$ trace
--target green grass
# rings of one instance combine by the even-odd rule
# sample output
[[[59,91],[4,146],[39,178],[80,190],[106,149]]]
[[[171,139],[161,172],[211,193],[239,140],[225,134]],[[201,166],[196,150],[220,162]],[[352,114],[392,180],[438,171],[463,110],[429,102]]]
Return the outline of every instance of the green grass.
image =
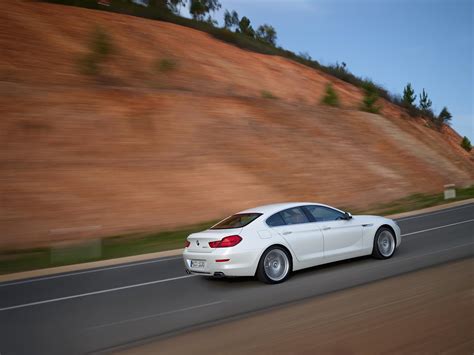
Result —
[[[183,248],[185,239],[191,233],[204,230],[217,222],[213,221],[186,227],[171,231],[166,231],[147,233],[139,233],[108,237],[103,238],[101,242],[101,257],[90,257],[90,254],[85,251],[83,246],[79,245],[75,247],[65,248],[61,252],[62,258],[53,257],[54,250],[46,247],[44,248],[0,251],[0,274],[4,274],[23,271],[88,262],[156,252]]]
[[[204,230],[213,225],[216,221],[203,223],[174,230],[148,233],[140,233],[102,238],[101,244],[101,257],[91,257],[84,246],[71,247],[63,250],[60,258],[52,256],[56,252],[49,248],[41,248],[4,251],[0,251],[0,274],[5,274],[17,272],[52,267],[136,255],[182,248],[186,237],[191,233]],[[379,205],[365,210],[360,210],[348,208],[342,210],[348,210],[354,214],[368,214],[387,215],[415,210],[474,197],[474,186],[456,190],[457,198],[444,201],[443,193],[433,194],[416,194],[400,199],[388,204]]]
[[[432,194],[414,194],[390,203],[376,206],[372,209],[367,210],[362,212],[366,213],[384,215],[389,215],[412,211],[443,204],[468,199],[474,197],[474,185],[466,188],[456,188],[456,198],[454,199],[444,200],[444,193]]]

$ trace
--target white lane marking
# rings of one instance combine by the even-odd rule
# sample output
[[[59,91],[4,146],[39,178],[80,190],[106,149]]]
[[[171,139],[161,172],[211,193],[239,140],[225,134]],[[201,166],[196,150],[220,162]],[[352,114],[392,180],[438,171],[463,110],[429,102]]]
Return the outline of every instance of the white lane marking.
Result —
[[[104,267],[96,269],[83,271],[50,276],[36,278],[18,281],[0,283],[0,287],[29,283],[46,280],[66,277],[84,274],[106,271],[116,269],[132,267],[147,264],[179,259],[182,257],[173,257],[175,258],[170,258],[153,260],[123,265],[114,266],[108,267]],[[459,209],[473,207],[471,204],[465,206],[461,206],[457,208],[424,214],[419,216],[408,217],[395,220],[400,221],[404,221],[409,219],[418,218],[429,217],[429,216],[441,213],[445,213]],[[404,236],[419,233],[417,232],[401,235]]]
[[[400,235],[403,237],[418,234],[423,233],[429,231],[445,228],[457,225],[468,223],[474,221],[474,219],[469,219],[471,220],[467,220],[450,224],[436,227],[426,229],[409,233],[404,234]]]
[[[397,218],[394,220],[401,221],[405,221],[407,220],[420,218],[429,217],[433,215],[445,213],[450,213],[448,212],[459,210],[459,209],[470,208],[474,207],[474,205],[472,204],[462,206],[453,208],[435,212],[408,217]]]
[[[455,249],[462,248],[466,247],[470,245],[474,245],[474,243],[467,243],[465,244],[457,245],[453,247],[443,249],[434,251],[428,253],[401,258],[393,260],[392,261],[383,263],[381,266],[396,264],[402,261],[413,259],[418,259],[423,257],[426,256],[443,253],[443,252]],[[375,267],[369,268],[372,269],[377,269],[376,265]],[[416,271],[418,270],[413,270]]]
[[[159,259],[140,262],[136,262],[136,263],[113,266],[95,269],[69,273],[50,276],[41,277],[37,278],[10,282],[0,283],[0,287],[15,285],[34,282],[65,277],[78,275],[98,272],[116,269],[132,267],[141,265],[161,262],[180,259],[183,257],[172,257],[174,258]]]
[[[364,272],[370,270],[379,269],[383,267],[399,263],[400,262],[412,259],[417,259],[423,257],[441,253],[455,249],[467,247],[465,246],[473,246],[474,244],[474,243],[470,242],[472,243],[467,243],[456,246],[443,249],[427,253],[412,256],[408,257],[398,257],[394,259],[386,260],[382,261],[384,262],[380,264],[377,263],[373,265],[375,266],[368,266],[363,268],[358,272]],[[416,271],[418,270],[414,270],[412,271]],[[398,275],[394,275],[392,276],[396,276]]]
[[[117,291],[127,289],[161,283],[181,279],[183,279],[196,276],[197,275],[187,275],[173,278],[159,280],[143,283],[125,286],[97,291],[69,296],[35,302],[2,308],[0,308],[0,312],[15,309],[31,306],[55,302],[65,300],[89,296],[99,294]],[[408,259],[417,258],[442,252],[470,245],[474,245],[474,243],[468,243],[457,246],[440,250],[434,252],[418,255],[411,257],[398,259],[389,263],[385,263],[385,265],[399,262]],[[431,230],[438,229],[470,222],[474,221],[474,219],[438,227],[428,229],[421,231],[414,232],[402,235],[405,236],[420,233]]]
[[[131,267],[143,265],[148,264],[157,263],[165,261],[176,260],[181,259],[181,255],[177,257],[173,258],[160,259],[144,261],[130,264],[120,265],[107,267],[70,273],[50,276],[41,277],[33,279],[27,280],[0,283],[0,287],[10,286],[40,281],[47,280],[55,279],[59,278],[91,273],[104,271]],[[419,231],[403,234],[400,236],[404,237],[443,228],[449,227],[460,224],[467,223],[474,221],[474,219],[470,219],[465,221],[454,223],[449,224],[437,227],[425,229]],[[471,207],[471,205],[467,206],[461,206],[464,207]]]
[[[133,288],[145,286],[171,281],[193,277],[196,275],[186,275],[178,277],[171,278],[158,280],[137,284],[130,285],[108,289],[79,294],[57,298],[40,301],[23,304],[1,308],[0,307],[0,312],[10,310],[32,306],[49,303],[78,298],[94,295],[106,293],[128,289]]]
[[[471,246],[474,245],[474,243],[466,243],[460,245],[435,251],[409,257],[398,258],[389,262],[387,262],[383,263],[383,266],[398,263],[402,261],[413,259],[415,259],[426,256],[442,253],[446,251],[452,250],[454,249],[463,248],[467,246]],[[378,267],[373,267],[376,268]]]
[[[86,329],[98,329],[106,327],[118,325],[126,323],[138,321],[161,316],[177,313],[205,307],[218,304],[225,302],[226,301],[215,301],[217,302],[213,302],[194,306],[184,308],[155,314],[134,318],[124,320],[115,322],[108,323],[100,325],[89,327]]]

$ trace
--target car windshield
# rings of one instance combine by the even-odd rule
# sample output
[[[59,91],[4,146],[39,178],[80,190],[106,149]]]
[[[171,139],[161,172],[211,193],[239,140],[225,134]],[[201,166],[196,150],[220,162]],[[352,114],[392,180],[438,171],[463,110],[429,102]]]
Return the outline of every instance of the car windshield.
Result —
[[[224,229],[241,228],[249,224],[256,219],[262,214],[258,213],[242,213],[240,214],[236,214],[228,217],[210,228],[211,229]]]

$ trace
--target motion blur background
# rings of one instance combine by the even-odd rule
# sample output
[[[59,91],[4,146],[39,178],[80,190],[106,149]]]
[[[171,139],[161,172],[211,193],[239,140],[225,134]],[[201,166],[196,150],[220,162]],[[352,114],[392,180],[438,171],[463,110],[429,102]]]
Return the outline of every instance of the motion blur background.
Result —
[[[473,213],[474,209],[473,92],[473,0],[3,0],[0,9],[0,354],[80,354],[102,351],[132,354],[354,353],[473,353]],[[286,201],[314,201],[328,204],[356,214],[390,215],[400,225],[403,241],[392,259],[383,261],[364,257],[295,272],[289,280],[277,285],[264,285],[252,279],[209,279],[185,274],[181,252],[186,237],[235,212],[258,205]]]
[[[216,220],[239,210],[264,203],[301,200],[319,201],[356,211],[370,211],[404,198],[441,193],[444,184],[453,183],[459,188],[467,188],[474,183],[474,156],[468,145],[472,135],[472,1],[405,1],[357,2],[299,1],[170,1],[70,0],[36,1],[8,0],[0,8],[0,209],[0,248],[8,260],[11,250],[55,245],[69,241],[172,230]],[[435,40],[430,30],[434,28],[449,29],[449,34]],[[397,13],[386,22],[379,15],[389,16],[395,7]],[[365,17],[359,18],[354,11],[360,6]],[[421,102],[423,88],[428,93]]]

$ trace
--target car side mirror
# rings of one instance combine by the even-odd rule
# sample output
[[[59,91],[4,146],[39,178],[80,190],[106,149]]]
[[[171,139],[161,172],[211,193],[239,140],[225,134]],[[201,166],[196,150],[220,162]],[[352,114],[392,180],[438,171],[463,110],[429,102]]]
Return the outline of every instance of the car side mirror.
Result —
[[[345,220],[349,220],[353,218],[351,213],[347,212],[344,212],[344,218]]]

